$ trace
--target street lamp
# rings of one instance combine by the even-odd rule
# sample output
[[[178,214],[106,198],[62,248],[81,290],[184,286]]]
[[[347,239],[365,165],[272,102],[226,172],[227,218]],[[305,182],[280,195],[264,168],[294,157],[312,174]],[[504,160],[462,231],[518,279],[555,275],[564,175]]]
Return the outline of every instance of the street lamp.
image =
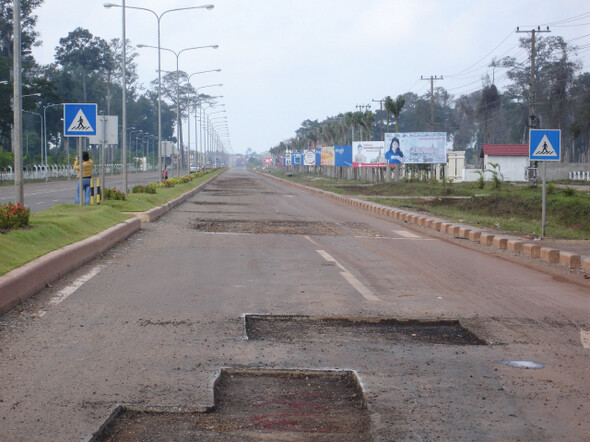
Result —
[[[195,153],[196,161],[198,161],[198,135],[197,116],[199,100],[198,99],[198,90],[208,87],[218,86],[222,86],[224,84],[220,83],[218,84],[206,85],[195,89],[195,93],[197,100],[194,107],[195,109]],[[187,141],[189,153],[189,174],[190,172],[190,98],[187,97],[187,129],[188,139]],[[222,69],[216,69],[212,70],[209,70],[197,72],[188,75],[187,80],[188,85],[190,86],[190,78],[195,75],[211,72],[220,72]]]
[[[181,159],[182,161],[184,157],[184,152],[181,140],[182,140],[181,130],[180,111],[179,82],[179,58],[182,53],[191,50],[206,48],[218,49],[219,45],[209,45],[185,48],[177,52],[171,49],[142,44],[138,44],[137,48],[151,48],[158,49],[159,54],[161,50],[165,50],[174,54],[176,58],[176,93],[177,127],[177,142]],[[177,176],[180,177],[180,165],[181,161],[177,161]],[[160,65],[158,67],[159,71],[158,75],[161,76]]]
[[[161,31],[161,20],[164,15],[171,12],[194,9],[203,9],[211,10],[214,6],[212,4],[197,6],[170,9],[158,14],[154,11],[147,8],[131,6],[125,6],[125,0],[122,0],[123,4],[121,5],[110,3],[105,3],[104,8],[118,7],[122,7],[124,12],[127,9],[133,9],[146,11],[151,13],[155,16],[157,21],[158,57],[158,165],[160,172],[162,171],[161,162],[162,155],[161,112]],[[123,50],[125,50],[125,44],[126,40],[124,36],[124,18],[125,16],[123,12]],[[124,116],[123,121],[123,129],[125,129],[126,122]],[[125,57],[123,57],[123,69],[125,65]],[[125,80],[125,71],[123,70],[123,77]],[[160,182],[162,180],[160,176]]]

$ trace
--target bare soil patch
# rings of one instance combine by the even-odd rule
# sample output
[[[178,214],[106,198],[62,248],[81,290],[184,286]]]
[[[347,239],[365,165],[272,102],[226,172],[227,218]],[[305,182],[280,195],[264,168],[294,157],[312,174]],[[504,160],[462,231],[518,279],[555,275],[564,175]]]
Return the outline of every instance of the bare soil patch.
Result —
[[[341,232],[336,223],[309,221],[275,220],[212,220],[198,219],[190,221],[189,228],[200,231],[218,233],[242,233],[265,234],[285,234],[308,235],[339,235]]]
[[[249,339],[287,341],[310,341],[331,339],[346,341],[412,343],[442,344],[453,345],[483,345],[487,343],[464,327],[456,320],[423,321],[419,320],[333,318],[298,316],[246,315],[246,332]]]
[[[363,393],[355,373],[348,371],[249,370],[224,369],[215,385],[215,407],[205,412],[193,411],[189,412],[166,410],[142,410],[120,406],[94,436],[93,441],[162,441],[227,440],[232,441],[269,440],[297,441],[302,440],[336,441],[363,441],[372,440],[369,415]]]

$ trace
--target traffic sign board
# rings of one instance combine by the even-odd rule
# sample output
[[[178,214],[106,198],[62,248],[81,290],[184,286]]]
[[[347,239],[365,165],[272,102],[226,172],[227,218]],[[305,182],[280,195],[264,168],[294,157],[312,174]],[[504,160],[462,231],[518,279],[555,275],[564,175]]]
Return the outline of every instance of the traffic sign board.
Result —
[[[76,103],[72,104],[64,104],[64,136],[95,136],[97,126],[96,122],[97,118],[97,104],[87,104]]]
[[[531,129],[529,139],[529,154],[530,160],[541,161],[560,161],[560,130],[552,129]]]

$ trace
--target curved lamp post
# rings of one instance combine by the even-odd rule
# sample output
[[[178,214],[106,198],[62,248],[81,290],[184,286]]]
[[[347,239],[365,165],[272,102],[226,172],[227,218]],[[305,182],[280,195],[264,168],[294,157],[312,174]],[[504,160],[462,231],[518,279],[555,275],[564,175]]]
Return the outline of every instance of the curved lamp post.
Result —
[[[166,10],[159,14],[148,8],[132,6],[125,6],[125,0],[122,5],[110,3],[104,3],[104,8],[119,7],[123,8],[123,58],[122,62],[123,74],[123,114],[122,131],[124,135],[126,131],[126,124],[125,73],[125,48],[126,44],[125,31],[125,9],[132,9],[146,11],[151,13],[155,16],[157,21],[158,59],[158,166],[161,173],[162,167],[161,161],[162,157],[161,111],[161,24],[161,19],[165,14],[178,11],[196,9],[205,9],[209,10],[213,9],[214,5],[210,4],[205,5],[170,9]],[[127,187],[126,183],[127,179],[125,174],[125,187]],[[163,180],[160,175],[160,182]],[[125,193],[127,192],[125,188]]]
[[[220,46],[216,45],[210,45],[193,47],[185,48],[177,52],[173,50],[168,48],[164,48],[159,45],[157,47],[149,45],[142,44],[138,44],[137,47],[140,48],[151,48],[158,49],[158,54],[163,50],[165,50],[174,54],[176,58],[176,93],[177,97],[176,101],[177,113],[177,142],[179,150],[179,153],[183,153],[182,146],[180,142],[181,137],[180,134],[180,114],[179,91],[179,56],[184,52],[191,50],[206,48],[211,48],[216,49]],[[180,177],[180,161],[177,161],[177,176]],[[158,71],[159,79],[161,76],[160,55],[158,56],[159,62]],[[160,101],[159,106],[160,108]]]

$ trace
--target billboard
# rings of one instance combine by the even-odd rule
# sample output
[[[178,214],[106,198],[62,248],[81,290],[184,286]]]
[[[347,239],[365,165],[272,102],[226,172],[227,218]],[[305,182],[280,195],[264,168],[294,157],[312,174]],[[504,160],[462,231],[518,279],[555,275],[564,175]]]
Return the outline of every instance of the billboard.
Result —
[[[334,146],[325,146],[321,147],[321,165],[324,166],[334,166],[335,164],[335,159]]]
[[[447,134],[443,132],[419,132],[415,133],[385,133],[385,158],[392,164],[444,164],[447,162],[446,155],[446,144]]]
[[[302,163],[302,155],[300,152],[296,152],[292,154],[292,165],[301,165]]]
[[[306,166],[314,166],[316,163],[316,155],[314,150],[311,149],[306,151],[303,154],[303,164]]]
[[[362,141],[358,142],[353,142],[352,149],[353,161],[353,167],[385,167],[384,145],[384,141]]]
[[[266,166],[271,166],[273,163],[273,158],[271,157],[265,157],[264,159],[264,163],[262,163]]]
[[[334,146],[335,158],[335,167],[352,167],[353,164],[352,159],[352,145],[341,145],[339,146]]]
[[[315,163],[316,165],[320,165],[321,167],[321,149],[320,147],[316,147],[315,150],[315,156],[316,154]]]

